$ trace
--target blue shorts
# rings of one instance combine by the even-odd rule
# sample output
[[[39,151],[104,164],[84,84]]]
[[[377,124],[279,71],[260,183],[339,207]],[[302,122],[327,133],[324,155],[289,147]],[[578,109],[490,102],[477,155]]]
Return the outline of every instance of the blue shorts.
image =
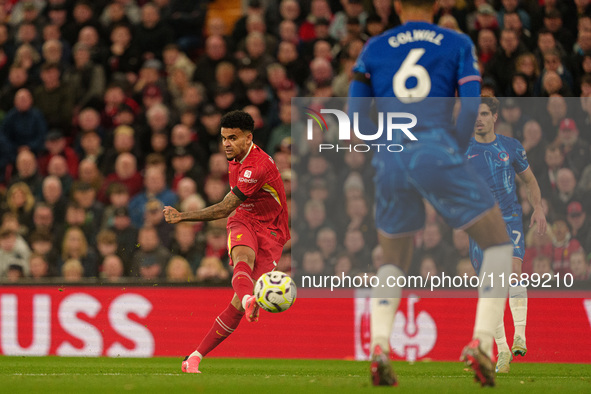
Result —
[[[513,257],[523,261],[525,251],[524,240],[525,236],[523,230],[523,223],[520,215],[514,215],[516,216],[503,217],[506,224],[507,232],[514,245]],[[470,244],[469,254],[473,266],[477,274],[479,273],[483,257],[483,251],[471,237],[469,240]]]
[[[423,199],[427,200],[452,228],[464,228],[495,205],[495,200],[484,180],[480,176],[457,150],[457,144],[446,141],[447,135],[440,133],[437,141],[419,134],[419,141],[407,144],[402,152],[374,154],[373,164],[376,170],[375,180],[376,188],[376,224],[379,231],[386,236],[395,237],[413,233],[423,228],[425,221],[425,211]],[[431,137],[439,135],[435,132]]]

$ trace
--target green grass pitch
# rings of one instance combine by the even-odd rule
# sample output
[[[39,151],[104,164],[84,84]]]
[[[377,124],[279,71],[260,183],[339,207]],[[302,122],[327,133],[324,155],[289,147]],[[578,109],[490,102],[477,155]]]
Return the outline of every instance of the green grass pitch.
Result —
[[[303,393],[307,394],[328,392],[351,393],[385,391],[393,388],[373,388],[369,381],[369,363],[338,360],[288,360],[207,358],[202,363],[202,374],[185,374],[180,371],[181,358],[162,358],[140,359],[110,358],[22,357],[5,357],[0,357],[0,392],[13,394],[22,393],[184,393],[204,392],[209,393]],[[513,363],[510,375],[498,375],[495,392],[541,392],[560,393],[564,392],[591,393],[591,365],[567,364]],[[400,382],[396,392],[413,393],[460,393],[481,390],[461,363],[443,362],[393,362]]]

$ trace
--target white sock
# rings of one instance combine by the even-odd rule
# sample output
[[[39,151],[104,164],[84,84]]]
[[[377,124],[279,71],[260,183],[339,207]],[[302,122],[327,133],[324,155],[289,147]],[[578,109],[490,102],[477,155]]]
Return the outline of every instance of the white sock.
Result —
[[[247,295],[244,296],[241,302],[243,308],[246,309],[246,303],[247,299],[251,296],[247,294]]]
[[[527,316],[527,288],[520,285],[515,287],[511,287],[509,290],[509,304],[513,318],[515,329],[515,336],[521,336],[525,341],[525,331]]]
[[[382,287],[377,287],[372,289],[370,326],[371,336],[371,352],[378,344],[386,354],[390,350],[389,340],[396,311],[399,305],[402,291],[400,287],[391,287],[386,286]],[[381,284],[385,284],[388,277],[396,277],[405,275],[403,271],[398,267],[390,263],[379,268],[377,274]]]
[[[503,244],[503,245],[493,246],[484,250],[480,276],[479,298],[477,307],[473,338],[480,340],[481,349],[490,357],[492,354],[492,349],[493,337],[500,318],[502,318],[509,288],[508,282],[512,269],[513,244]],[[504,286],[501,286],[501,276],[505,277]]]
[[[495,331],[495,333],[494,338],[496,343],[498,352],[509,352],[510,350],[508,346],[506,337],[505,333],[504,322],[502,318]]]
[[[203,357],[200,352],[199,352],[196,350],[190,354],[189,357],[189,358],[195,356],[199,357],[199,359],[203,360]]]

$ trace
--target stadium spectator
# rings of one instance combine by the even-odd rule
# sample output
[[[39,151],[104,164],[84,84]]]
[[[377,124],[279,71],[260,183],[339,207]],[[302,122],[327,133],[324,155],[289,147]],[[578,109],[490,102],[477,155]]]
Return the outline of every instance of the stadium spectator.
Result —
[[[72,176],[68,173],[68,165],[66,160],[62,155],[57,155],[50,158],[47,168],[48,175],[57,176],[60,180],[62,184],[64,191],[64,195],[69,195],[72,185],[74,181]]]
[[[96,248],[98,252],[98,257],[101,262],[105,257],[116,253],[117,249],[117,242],[115,233],[112,230],[104,229],[97,233],[96,240]],[[99,266],[99,272],[102,270]]]
[[[144,186],[144,191],[132,198],[129,204],[130,216],[134,225],[139,228],[143,226],[145,205],[150,198],[156,198],[165,205],[175,205],[178,199],[178,198],[174,192],[167,188],[165,175],[163,171],[157,168],[150,168],[145,171]]]
[[[24,274],[28,274],[29,270],[29,265],[28,263],[31,252],[25,242],[23,246],[18,243],[18,234],[14,229],[8,228],[3,226],[0,230],[0,277],[7,278],[12,266],[15,265],[19,266]]]
[[[100,278],[105,280],[109,282],[118,282],[123,280],[124,266],[122,261],[120,257],[115,254],[111,254],[104,257],[101,265],[100,274]]]
[[[29,260],[30,274],[30,278],[36,281],[40,281],[50,277],[50,268],[47,259],[44,255],[33,253]]]
[[[215,83],[215,70],[218,64],[223,61],[233,61],[228,52],[225,40],[220,36],[211,36],[206,39],[204,54],[196,64],[196,68],[192,77],[193,81],[199,82],[205,86],[209,96],[211,96],[215,90],[214,81]]]
[[[367,241],[364,237],[363,233],[358,229],[348,229],[344,235],[343,243],[344,249],[353,262],[354,269],[364,272],[369,270],[372,268],[367,264],[370,260],[370,252]],[[327,262],[323,258],[323,261]]]
[[[44,116],[49,128],[56,128],[62,130],[70,130],[71,126],[72,113],[74,106],[74,98],[71,92],[71,88],[67,83],[61,81],[61,72],[58,65],[54,63],[46,63],[42,66],[40,75],[42,82],[42,86],[38,86],[34,91],[34,100],[36,105]]]
[[[544,159],[545,165],[544,172],[537,176],[541,191],[543,196],[550,196],[556,189],[556,182],[558,170],[564,167],[564,156],[560,148],[557,144],[549,144],[546,149]]]
[[[88,242],[89,241],[80,227],[70,227],[65,232],[63,236],[63,241],[61,249],[60,261],[58,263],[58,267],[63,273],[69,261],[73,260],[78,261],[83,269],[83,275],[86,277],[97,277],[98,273],[98,257]]]
[[[115,26],[118,24],[137,25],[141,19],[141,10],[135,1],[128,1],[125,0],[121,1],[113,1],[106,5],[99,18],[99,20],[104,29],[108,32]]]
[[[141,9],[141,21],[136,31],[135,37],[138,49],[141,52],[144,59],[162,58],[162,49],[168,44],[172,43],[174,39],[174,33],[171,27],[166,21],[161,20],[160,11],[154,3],[145,3]]]
[[[133,36],[130,27],[124,24],[120,24],[113,27],[110,36],[111,44],[108,55],[106,71],[108,78],[113,78],[130,83],[134,83],[141,64],[141,53],[138,48],[133,42]]]
[[[142,189],[143,181],[141,173],[137,171],[137,161],[134,155],[128,152],[123,152],[118,155],[115,161],[114,172],[107,175],[102,187],[98,194],[98,200],[104,203],[108,203],[108,192],[111,185],[117,183],[122,184],[127,190],[130,197],[133,197],[139,193]]]
[[[14,100],[14,107],[7,113],[0,126],[0,132],[4,137],[9,146],[12,155],[16,152],[20,151],[25,148],[29,149],[35,154],[39,154],[43,148],[47,131],[47,124],[42,112],[36,107],[33,107],[33,97],[31,93],[28,89],[24,88],[17,91]]]
[[[551,230],[553,235],[552,240],[552,271],[561,275],[571,273],[569,263],[570,255],[575,252],[582,249],[580,243],[572,237],[566,221],[562,219],[558,219],[553,222]]]
[[[532,273],[540,275],[541,278],[547,278],[550,274],[550,276],[554,274],[552,267],[552,262],[551,258],[545,255],[539,255],[534,258],[532,264],[533,268]]]
[[[72,11],[72,19],[67,22],[62,28],[63,36],[68,43],[73,46],[77,40],[80,30],[87,26],[92,26],[98,31],[100,31],[100,24],[95,16],[92,4],[85,0],[79,0],[75,2]]]
[[[61,277],[67,282],[79,282],[83,280],[84,274],[84,267],[78,259],[71,258],[66,260],[61,267]]]
[[[26,68],[13,64],[10,68],[7,81],[2,86],[0,90],[0,110],[6,113],[14,106],[14,99],[17,91],[23,88],[30,90],[32,87],[29,81],[29,77]],[[0,31],[2,26],[0,25]]]
[[[194,278],[193,277],[193,273],[188,261],[184,257],[180,256],[173,256],[169,261],[166,266],[166,280],[172,282],[192,282]]]
[[[561,45],[564,48],[569,52],[571,51],[575,42],[574,36],[564,27],[563,28],[562,15],[558,9],[547,9],[544,15],[543,22],[544,28],[548,29],[552,33],[556,39]]]
[[[115,232],[118,244],[117,255],[121,257],[124,263],[125,271],[125,276],[137,276],[137,272],[132,272],[132,258],[135,252],[138,239],[138,229],[132,225],[129,215],[128,207],[119,207],[114,210],[113,215],[112,223],[108,228]]]
[[[218,282],[227,280],[229,277],[229,273],[224,267],[223,262],[218,258],[210,256],[211,257],[204,257],[201,261],[196,271],[196,280],[200,282]]]
[[[68,170],[68,172],[72,178],[78,178],[78,170],[79,160],[77,155],[73,148],[68,145],[66,139],[61,130],[57,129],[52,129],[47,134],[45,142],[45,152],[38,158],[39,170],[42,176],[48,176],[48,165],[51,158],[58,155],[62,156],[66,159]]]
[[[164,207],[160,201],[156,199],[149,199],[145,205],[144,218],[144,225],[147,226],[154,227],[157,231],[160,240],[162,245],[169,249],[171,245],[173,237],[173,227],[165,221],[162,212]]]
[[[591,279],[591,273],[589,269],[589,263],[584,251],[580,250],[572,253],[569,260],[569,267],[575,281],[585,281]]]
[[[299,273],[300,284],[303,276],[313,278],[319,278],[324,275],[328,273],[327,270],[326,264],[319,250],[315,249],[311,249],[304,252],[302,259],[301,269]]]
[[[437,276],[439,273],[436,262],[432,256],[428,255],[424,255],[420,260],[419,269],[419,275],[425,280],[434,276]]]
[[[120,156],[123,153],[131,153],[139,163],[140,168],[143,161],[143,157],[140,146],[139,147],[135,137],[136,133],[134,129],[127,125],[120,125],[115,128],[113,132],[113,147],[107,150],[104,155],[104,165],[103,172],[107,174],[114,173],[115,169],[116,158]]]
[[[578,241],[582,246],[584,250],[591,250],[591,222],[587,219],[587,215],[582,205],[579,201],[573,201],[568,204],[566,220],[570,228],[572,237]]]
[[[500,46],[493,57],[487,65],[484,74],[492,76],[496,82],[500,92],[506,92],[510,84],[510,79],[515,69],[515,62],[516,58],[527,50],[524,45],[520,43],[516,33],[512,30],[504,29],[501,33],[499,41]]]
[[[142,227],[138,233],[138,238],[139,247],[133,256],[130,275],[139,277],[145,280],[155,280],[165,277],[165,268],[167,263],[170,258],[170,252],[164,246],[160,245],[158,234],[156,229],[152,227]]]
[[[103,66],[94,62],[91,55],[91,49],[83,43],[77,43],[73,48],[74,65],[63,73],[63,78],[74,96],[74,113],[78,112],[83,108],[89,105],[97,106],[104,93],[106,82],[105,72]]]
[[[337,235],[333,228],[328,227],[324,227],[318,231],[316,238],[315,245],[321,253],[324,260],[330,266],[335,266],[336,262],[338,242],[337,241]]]
[[[416,257],[412,259],[418,263],[413,267],[418,267],[424,256],[429,255],[433,257],[436,263],[439,272],[454,272],[457,261],[454,258],[453,250],[448,243],[446,243],[443,237],[443,232],[439,223],[427,223],[423,231],[421,244],[417,246],[416,250],[414,254]]]
[[[452,234],[453,252],[453,256],[449,259],[458,262],[463,259],[469,258],[469,247],[470,249],[469,240],[469,236],[464,230],[454,229]]]
[[[34,154],[29,149],[23,149],[17,153],[15,166],[16,172],[10,180],[9,185],[20,182],[25,182],[35,196],[39,196],[41,193],[41,187],[43,179],[38,172],[38,165]]]
[[[31,226],[33,210],[35,203],[35,198],[27,184],[23,182],[18,182],[11,185],[6,192],[6,205],[7,211],[15,215],[16,219],[20,224],[19,233],[27,234]]]
[[[78,40],[77,44],[81,44],[86,46],[90,53],[91,59],[94,64],[101,65],[105,70],[105,76],[109,75],[107,71],[109,55],[109,48],[102,43],[98,30],[93,26],[88,25],[82,28],[78,34]],[[110,37],[112,33],[110,30],[108,36]]]
[[[579,130],[574,120],[570,118],[565,118],[560,123],[557,135],[556,141],[559,145],[565,157],[565,165],[572,170],[577,178],[580,176],[585,166],[587,166],[591,161],[589,158],[589,144],[585,141],[579,138]]]
[[[35,231],[30,235],[28,240],[33,254],[38,254],[44,257],[49,265],[49,276],[55,276],[59,274],[57,270],[57,265],[59,258],[59,253],[58,249],[55,245],[55,238],[52,233],[37,231]]]
[[[563,217],[567,214],[567,206],[573,201],[580,201],[582,196],[576,191],[576,179],[573,171],[570,168],[566,167],[558,170],[556,176],[556,188],[550,197],[551,204],[555,212],[559,215]]]
[[[88,158],[80,161],[78,168],[79,179],[81,182],[89,184],[97,193],[103,185],[104,179],[103,175],[100,172],[96,163],[91,159]]]
[[[544,157],[547,145],[547,142],[543,138],[542,130],[540,124],[535,120],[528,120],[523,126],[523,137],[522,144],[527,153],[527,158],[534,175],[538,178],[543,173],[545,165],[544,161]]]
[[[42,194],[40,201],[48,205],[51,209],[56,223],[62,223],[65,217],[68,200],[68,196],[64,193],[62,183],[59,177],[55,176],[49,176],[43,179]]]
[[[192,223],[178,223],[174,229],[174,236],[170,248],[172,254],[180,256],[186,259],[191,267],[191,271],[195,272],[198,267],[203,256],[203,252],[198,246],[196,240],[196,234],[194,231]]]

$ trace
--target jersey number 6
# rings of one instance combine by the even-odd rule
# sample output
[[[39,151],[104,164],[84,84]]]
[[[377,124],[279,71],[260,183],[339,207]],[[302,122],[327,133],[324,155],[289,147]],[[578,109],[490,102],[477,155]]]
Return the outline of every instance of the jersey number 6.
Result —
[[[427,97],[431,89],[431,80],[428,71],[422,66],[417,63],[425,52],[425,48],[415,48],[410,51],[393,78],[393,91],[395,96],[401,101],[405,103],[411,103],[420,101]],[[405,86],[410,77],[415,77],[417,81],[415,87],[409,89]]]

